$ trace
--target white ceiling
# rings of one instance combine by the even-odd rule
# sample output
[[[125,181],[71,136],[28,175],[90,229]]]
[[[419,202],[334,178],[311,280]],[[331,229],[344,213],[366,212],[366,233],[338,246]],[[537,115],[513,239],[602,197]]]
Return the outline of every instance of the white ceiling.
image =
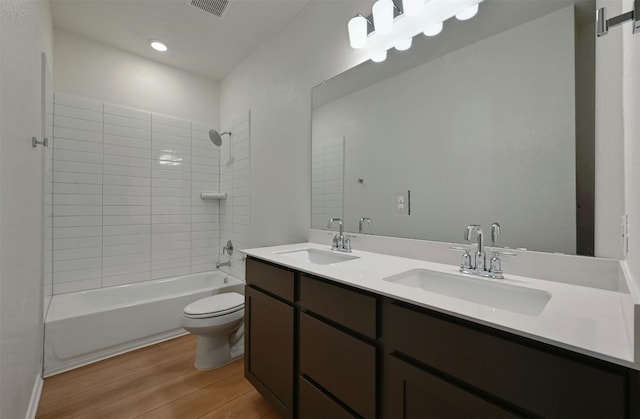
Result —
[[[265,40],[274,35],[306,5],[309,0],[230,0],[222,17],[215,17],[186,5],[184,0],[52,0],[52,12],[55,27],[179,68],[217,80],[222,79],[237,65]],[[169,49],[165,54],[151,50],[148,39],[160,39],[168,45]]]

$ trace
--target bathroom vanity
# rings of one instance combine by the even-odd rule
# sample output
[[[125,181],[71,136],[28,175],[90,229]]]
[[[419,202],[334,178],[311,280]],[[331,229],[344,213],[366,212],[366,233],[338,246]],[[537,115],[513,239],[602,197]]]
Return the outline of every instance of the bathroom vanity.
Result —
[[[640,375],[635,365],[627,331],[607,326],[606,322],[618,322],[619,318],[597,319],[585,317],[589,305],[605,305],[601,309],[613,312],[616,298],[611,292],[506,275],[506,283],[516,283],[551,295],[541,312],[512,312],[510,308],[497,308],[424,290],[414,284],[406,286],[392,282],[390,273],[416,269],[448,270],[446,265],[366,252],[343,255],[313,243],[247,250],[245,374],[249,381],[287,417],[316,418],[493,417],[619,418],[640,416],[638,397]],[[559,305],[567,305],[568,292],[575,307],[584,306],[572,321]],[[583,323],[584,328],[571,324],[574,320]]]

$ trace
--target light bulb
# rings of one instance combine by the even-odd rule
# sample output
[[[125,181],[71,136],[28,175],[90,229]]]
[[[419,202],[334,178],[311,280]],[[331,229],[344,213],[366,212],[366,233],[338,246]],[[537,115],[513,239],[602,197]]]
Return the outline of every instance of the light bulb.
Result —
[[[479,7],[478,3],[456,14],[457,19],[462,21],[470,19],[474,17],[477,14]]]
[[[411,48],[412,42],[412,38],[407,38],[396,42],[394,46],[396,50],[401,51],[405,51]]]
[[[375,31],[380,34],[385,34],[391,31],[393,25],[394,13],[394,5],[392,0],[377,0],[372,7],[372,11]]]
[[[348,25],[348,29],[350,44],[352,48],[357,49],[361,48],[365,46],[367,41],[367,20],[362,16],[358,15],[349,20]]]
[[[158,40],[151,40],[150,42],[150,46],[155,50],[160,52],[164,52],[168,50],[167,45],[162,42]]]
[[[403,12],[406,16],[410,17],[419,15],[423,11],[424,5],[424,0],[403,0],[402,2],[403,8]]]
[[[388,51],[384,50],[383,51],[372,54],[371,59],[373,61],[378,63],[381,62],[385,61],[387,57],[387,52]]]
[[[443,24],[441,21],[440,23],[430,26],[425,29],[423,33],[426,36],[435,36],[439,34],[443,29]]]

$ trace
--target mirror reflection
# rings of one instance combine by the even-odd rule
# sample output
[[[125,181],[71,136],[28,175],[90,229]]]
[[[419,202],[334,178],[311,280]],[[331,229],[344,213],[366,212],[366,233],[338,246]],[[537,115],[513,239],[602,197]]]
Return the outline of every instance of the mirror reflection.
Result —
[[[312,140],[312,228],[326,229],[329,218],[342,217],[347,231],[449,242],[463,242],[463,229],[470,224],[489,226],[496,221],[502,226],[499,246],[573,254],[593,255],[594,61],[593,2],[557,2],[486,0],[474,20],[465,22],[445,22],[445,30],[437,38],[416,37],[413,48],[404,53],[390,51],[388,60],[381,64],[366,62],[313,89]]]

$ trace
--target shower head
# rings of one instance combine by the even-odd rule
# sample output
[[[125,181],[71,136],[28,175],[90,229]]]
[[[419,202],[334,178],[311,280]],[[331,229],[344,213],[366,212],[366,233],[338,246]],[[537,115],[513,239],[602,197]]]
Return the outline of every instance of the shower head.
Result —
[[[214,129],[210,129],[209,132],[209,136],[213,144],[219,147],[222,143],[222,135],[227,135],[231,136],[231,132],[229,131],[220,133],[216,130]]]

